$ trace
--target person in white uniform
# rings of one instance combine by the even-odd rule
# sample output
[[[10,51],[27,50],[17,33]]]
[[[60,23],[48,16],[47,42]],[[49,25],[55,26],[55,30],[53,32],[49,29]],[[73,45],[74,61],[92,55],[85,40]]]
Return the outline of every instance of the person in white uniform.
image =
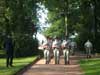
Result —
[[[87,57],[87,58],[91,58],[91,52],[93,48],[93,47],[92,43],[88,40],[87,40],[84,45],[86,51]]]
[[[44,47],[44,54],[45,64],[49,64],[50,60],[50,53],[48,45],[46,44]]]
[[[47,41],[49,47],[50,55],[51,59],[53,56],[52,44],[53,40],[52,42],[52,38],[48,38]]]
[[[59,48],[57,47],[55,47],[53,51],[54,54],[55,64],[59,64],[60,56],[59,52]]]
[[[75,51],[77,47],[77,43],[74,41],[73,40],[70,44],[70,51],[71,55],[74,55],[75,53]]]
[[[60,56],[59,48],[60,48],[59,42],[58,39],[55,39],[53,42],[52,46],[53,50],[54,60],[55,60],[55,64],[59,64]]]
[[[62,45],[62,47],[64,59],[65,64],[69,64],[69,49],[67,47],[67,41],[65,40],[63,40]]]

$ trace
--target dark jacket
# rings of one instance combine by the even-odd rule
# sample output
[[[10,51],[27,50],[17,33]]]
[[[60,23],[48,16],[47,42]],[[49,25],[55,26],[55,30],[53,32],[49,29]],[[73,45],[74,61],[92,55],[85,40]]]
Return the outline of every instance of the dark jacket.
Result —
[[[13,43],[11,38],[6,38],[4,45],[4,47],[8,54],[13,54]]]

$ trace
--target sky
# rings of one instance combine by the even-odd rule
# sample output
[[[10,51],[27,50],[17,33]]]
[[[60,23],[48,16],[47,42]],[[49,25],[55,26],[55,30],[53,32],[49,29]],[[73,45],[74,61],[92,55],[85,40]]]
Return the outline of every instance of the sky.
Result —
[[[38,4],[41,9],[37,9],[37,16],[39,20],[38,24],[41,29],[41,31],[37,32],[36,38],[38,39],[40,44],[43,42],[41,41],[46,41],[46,40],[45,36],[41,33],[39,33],[43,31],[45,27],[49,27],[50,25],[46,22],[48,11],[45,7],[45,6]],[[33,35],[33,37],[34,37],[34,36]]]
[[[42,32],[43,31],[45,27],[49,27],[50,25],[45,21],[49,18],[47,18],[48,10],[44,7],[46,6],[42,5],[38,4],[38,5],[40,8],[41,9],[37,9],[37,16],[39,20],[38,24],[41,28]]]
[[[42,43],[42,41],[46,41],[46,40],[45,36],[39,33],[38,32],[36,37],[39,41],[40,46]]]

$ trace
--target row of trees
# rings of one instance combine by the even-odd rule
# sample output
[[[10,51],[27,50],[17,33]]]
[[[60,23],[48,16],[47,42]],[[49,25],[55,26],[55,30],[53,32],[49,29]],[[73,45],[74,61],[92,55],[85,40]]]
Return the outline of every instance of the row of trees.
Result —
[[[100,37],[100,10],[99,11],[100,7],[100,0],[43,0],[42,2],[48,10],[49,11],[48,14],[48,22],[52,23],[51,24],[51,27],[49,28],[44,32],[46,36],[54,37],[55,35],[62,38],[62,37],[69,36],[71,33],[76,32],[80,35],[79,36],[77,39],[78,45],[79,43],[80,48],[83,48],[83,45],[86,40],[89,39],[93,42],[94,46],[94,47],[98,52],[100,48],[99,46],[100,42],[99,36]]]
[[[29,54],[33,52],[28,53],[28,52],[32,50],[34,42],[33,44],[33,42],[37,40],[33,40],[33,39],[32,35],[34,34],[36,30],[35,25],[36,24],[38,20],[36,16],[37,12],[37,8],[39,8],[37,4],[37,3],[42,4],[48,9],[48,17],[47,22],[51,24],[51,27],[49,28],[44,32],[46,36],[55,37],[55,35],[59,37],[63,38],[66,36],[67,36],[76,31],[79,35],[79,36],[77,39],[78,43],[82,49],[82,47],[84,42],[88,39],[89,39],[93,42],[94,46],[97,50],[100,49],[99,45],[100,41],[99,39],[100,35],[100,24],[99,26],[100,20],[100,13],[99,15],[100,9],[99,11],[100,5],[100,1],[98,0],[0,0],[0,48],[3,48],[3,43],[4,35],[7,34],[11,33],[12,34],[14,39],[16,42],[15,48],[17,52],[15,53],[20,52],[18,53],[20,56],[22,55],[21,52],[26,51],[25,53],[27,52],[27,55],[31,55]]]
[[[4,37],[8,34],[12,34],[13,38],[15,42],[15,56],[21,56],[32,55],[35,51],[32,50],[36,50],[38,45],[37,41],[32,37],[33,35],[36,31],[36,25],[35,25],[37,21],[36,12],[37,4],[36,6],[37,1],[35,0],[0,0],[0,49],[3,49]]]

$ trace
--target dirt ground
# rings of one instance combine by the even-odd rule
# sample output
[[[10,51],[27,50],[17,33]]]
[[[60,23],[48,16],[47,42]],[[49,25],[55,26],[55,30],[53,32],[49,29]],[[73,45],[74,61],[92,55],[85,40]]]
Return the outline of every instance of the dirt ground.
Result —
[[[52,58],[49,64],[45,64],[45,60],[43,59],[41,59],[34,64],[30,67],[22,74],[20,75],[83,75],[83,71],[81,69],[79,64],[78,63],[79,59],[85,58],[85,57],[80,55],[76,55],[74,56],[70,56],[70,64],[68,65],[64,65],[64,60],[62,55],[60,58],[60,63],[56,65],[55,66],[54,58]]]

